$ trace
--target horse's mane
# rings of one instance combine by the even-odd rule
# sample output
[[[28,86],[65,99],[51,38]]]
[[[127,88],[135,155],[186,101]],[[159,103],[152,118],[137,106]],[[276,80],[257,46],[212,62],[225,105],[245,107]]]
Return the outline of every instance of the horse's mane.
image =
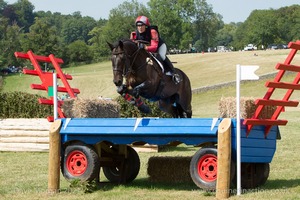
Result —
[[[126,43],[127,42],[134,44],[136,43],[130,39],[126,38],[122,38],[124,39],[119,39],[119,40],[113,43],[113,47],[115,48],[118,47],[120,42]]]
[[[138,50],[138,48],[137,43],[132,40],[127,38],[122,38],[124,39],[119,39],[119,40],[113,43],[113,48],[115,48],[119,47],[120,43],[121,42],[128,47],[132,46],[132,50],[134,51]],[[149,52],[144,49],[139,49],[143,51],[138,51],[141,53],[147,56],[149,55]]]

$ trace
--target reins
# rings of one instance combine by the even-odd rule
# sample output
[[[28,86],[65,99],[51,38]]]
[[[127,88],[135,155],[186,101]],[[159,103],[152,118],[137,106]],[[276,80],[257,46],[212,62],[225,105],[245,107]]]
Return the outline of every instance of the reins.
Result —
[[[134,74],[138,71],[142,69],[142,67],[148,63],[147,59],[146,62],[138,67],[134,70],[133,67],[134,64],[141,49],[138,48],[132,55],[127,54],[124,50],[111,53],[114,55],[124,54],[126,56],[122,59],[125,59],[125,68],[122,72],[123,74],[123,76],[125,76],[130,73]],[[129,58],[128,60],[131,61],[131,64],[130,62],[128,67],[128,64],[127,59],[125,58]],[[112,70],[116,71],[120,71],[122,70],[114,69]],[[133,58],[132,62],[131,60],[131,58]]]

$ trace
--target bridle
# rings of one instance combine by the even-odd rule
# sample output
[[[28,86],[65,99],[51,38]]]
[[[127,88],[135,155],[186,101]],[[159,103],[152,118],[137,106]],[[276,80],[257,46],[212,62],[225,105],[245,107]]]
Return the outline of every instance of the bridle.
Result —
[[[146,62],[135,69],[133,69],[133,66],[141,49],[140,48],[136,48],[138,49],[134,51],[132,55],[126,54],[128,53],[123,50],[116,51],[117,47],[113,49],[112,54],[115,56],[123,54],[122,60],[125,64],[125,69],[124,67],[122,71],[120,68],[119,70],[117,65],[113,67],[113,71],[116,71],[122,73],[122,76],[125,77],[126,77],[128,73],[134,74],[138,71],[141,70],[144,65],[148,63],[148,61],[146,61]],[[132,58],[134,59],[131,59]]]

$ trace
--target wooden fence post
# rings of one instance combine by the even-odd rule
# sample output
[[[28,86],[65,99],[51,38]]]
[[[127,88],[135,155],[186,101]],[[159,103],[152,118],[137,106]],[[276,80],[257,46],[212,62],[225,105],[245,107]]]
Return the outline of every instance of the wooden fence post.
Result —
[[[51,126],[50,128],[49,135],[49,157],[48,178],[48,192],[51,193],[57,193],[59,192],[60,182],[60,152],[61,146],[60,133],[59,133],[61,125],[61,120],[55,120]]]
[[[219,199],[225,199],[229,198],[230,192],[230,185],[231,153],[231,120],[230,118],[226,118],[222,120],[223,121],[219,124],[218,131],[218,142],[217,169],[217,177],[216,194],[216,198]]]

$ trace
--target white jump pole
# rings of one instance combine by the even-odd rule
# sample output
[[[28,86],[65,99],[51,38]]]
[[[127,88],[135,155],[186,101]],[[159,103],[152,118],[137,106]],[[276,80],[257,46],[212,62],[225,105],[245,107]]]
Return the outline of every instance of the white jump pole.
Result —
[[[241,189],[242,191],[241,184],[241,129],[240,108],[240,81],[243,80],[258,80],[259,78],[255,73],[255,71],[260,67],[255,65],[251,66],[242,66],[238,64],[237,66],[236,64],[236,121],[237,119],[236,126],[236,149],[237,179],[237,195],[241,195]]]
[[[236,155],[237,179],[237,195],[241,195],[241,135],[240,112],[240,84],[241,76],[240,65],[237,65],[236,68]]]
[[[58,119],[58,114],[57,109],[58,105],[57,96],[57,74],[55,73],[53,73],[53,97],[54,113],[54,120]]]

